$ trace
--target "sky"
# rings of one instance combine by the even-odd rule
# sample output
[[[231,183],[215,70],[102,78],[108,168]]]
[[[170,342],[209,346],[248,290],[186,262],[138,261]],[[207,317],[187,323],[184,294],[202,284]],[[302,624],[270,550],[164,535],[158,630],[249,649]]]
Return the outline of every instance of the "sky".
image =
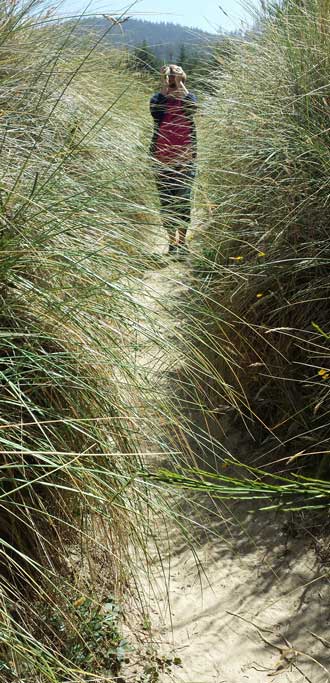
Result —
[[[251,23],[251,18],[239,0],[220,0],[220,6],[218,0],[139,0],[128,12],[131,17],[155,21],[167,21],[201,29],[215,34],[220,29],[227,31],[233,31],[241,28],[242,24]],[[119,0],[91,0],[88,12],[118,14],[131,5],[130,0],[125,4]],[[65,0],[61,7],[61,14],[80,11],[86,7],[88,0]]]
[[[143,0],[136,7],[136,11],[145,11],[150,12],[150,20],[156,20],[157,13],[157,20],[166,20],[202,29],[211,32],[216,32],[220,28],[227,31],[231,31],[240,28],[242,19],[246,21],[248,15],[238,0],[220,0],[220,6],[218,0]]]

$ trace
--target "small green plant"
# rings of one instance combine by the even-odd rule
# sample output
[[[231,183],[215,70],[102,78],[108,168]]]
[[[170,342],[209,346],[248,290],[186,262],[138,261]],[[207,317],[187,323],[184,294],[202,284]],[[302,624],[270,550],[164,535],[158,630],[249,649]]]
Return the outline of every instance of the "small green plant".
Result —
[[[180,667],[182,662],[180,657],[160,654],[153,647],[146,650],[146,661],[143,667],[143,671],[138,676],[136,683],[157,683],[162,675],[166,674],[169,675],[173,675],[173,666]]]
[[[123,661],[127,656],[129,649],[128,641],[121,636],[119,623],[122,613],[120,608],[111,595],[108,600],[99,606],[91,598],[83,598],[75,602],[73,606],[73,622],[77,629],[72,633],[71,642],[69,637],[64,654],[72,663],[83,670],[94,671],[106,671],[117,674]]]

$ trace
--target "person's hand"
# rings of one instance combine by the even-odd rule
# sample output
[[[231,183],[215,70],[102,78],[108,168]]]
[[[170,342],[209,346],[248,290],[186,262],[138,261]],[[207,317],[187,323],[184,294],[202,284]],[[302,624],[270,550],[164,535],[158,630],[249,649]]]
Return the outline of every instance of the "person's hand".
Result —
[[[175,88],[171,89],[169,87],[168,92],[168,96],[174,98],[178,99],[183,98],[187,93],[188,95],[188,91],[184,83],[184,74],[176,73],[175,76]]]
[[[161,79],[162,91],[161,89],[162,94],[167,95],[168,93],[169,81],[168,74],[168,70],[166,66],[165,66],[161,68]]]
[[[162,66],[160,71],[161,75],[161,80],[167,82],[168,82],[168,67],[164,66]]]
[[[175,74],[175,78],[176,90],[179,91],[182,89],[183,83],[182,78],[183,80],[183,75],[181,74]]]

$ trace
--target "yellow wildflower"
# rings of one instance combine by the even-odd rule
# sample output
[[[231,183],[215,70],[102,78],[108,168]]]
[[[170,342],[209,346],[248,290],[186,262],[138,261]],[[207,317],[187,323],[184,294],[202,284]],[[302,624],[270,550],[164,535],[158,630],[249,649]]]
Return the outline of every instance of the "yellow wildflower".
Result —
[[[230,257],[232,260],[239,261],[243,260],[244,257],[242,255],[238,255],[240,256]]]
[[[321,376],[322,379],[328,379],[330,375],[329,371],[323,368],[318,371],[318,375]]]
[[[260,251],[258,253],[259,258],[260,257],[264,257],[266,254],[264,252]]]
[[[256,294],[257,299],[258,298],[261,298],[263,296],[263,292],[260,292]]]

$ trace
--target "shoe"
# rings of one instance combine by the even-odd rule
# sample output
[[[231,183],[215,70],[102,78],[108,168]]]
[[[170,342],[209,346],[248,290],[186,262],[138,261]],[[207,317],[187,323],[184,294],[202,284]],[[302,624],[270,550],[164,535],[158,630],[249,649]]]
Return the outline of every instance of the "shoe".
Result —
[[[167,256],[176,256],[177,252],[177,245],[170,244],[168,248]]]
[[[178,260],[184,260],[190,253],[188,247],[184,244],[180,245],[180,243],[177,247],[177,254]]]

